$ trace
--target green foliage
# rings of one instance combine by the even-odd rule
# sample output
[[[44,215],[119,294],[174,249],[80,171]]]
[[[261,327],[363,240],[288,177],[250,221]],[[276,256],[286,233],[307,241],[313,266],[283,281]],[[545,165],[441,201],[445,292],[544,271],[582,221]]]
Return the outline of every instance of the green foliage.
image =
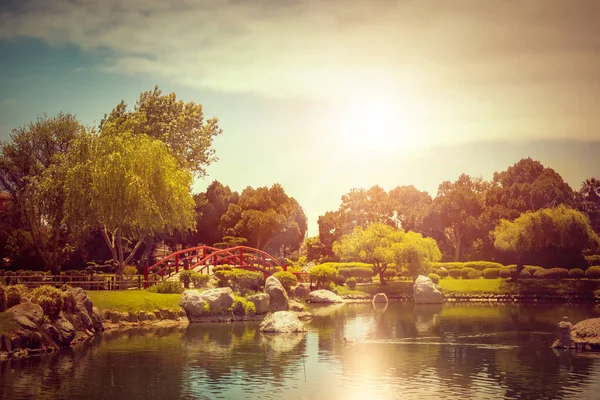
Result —
[[[532,275],[528,270],[524,269],[520,271],[519,278],[531,278],[532,276]],[[516,275],[516,271],[515,269],[515,273]]]
[[[62,311],[69,313],[73,313],[75,312],[77,307],[76,300],[73,294],[70,290],[65,291],[61,290],[63,300]]]
[[[48,285],[42,285],[35,289],[31,293],[31,300],[32,302],[40,305],[44,311],[45,315],[52,319],[58,316],[63,307],[64,300],[63,299],[63,291]]]
[[[463,267],[460,271],[461,278],[464,279],[476,279],[480,278],[482,274],[481,271],[479,271],[473,268],[467,267]]]
[[[513,221],[501,220],[499,225],[494,229],[494,246],[501,251],[512,252],[519,254],[532,251],[541,251],[550,247],[580,252],[588,248],[596,249],[600,247],[600,237],[591,229],[588,218],[580,212],[562,205],[554,208],[547,208],[532,212],[526,212]]]
[[[536,270],[533,276],[536,278],[549,279],[563,279],[568,277],[569,273],[567,269],[561,268],[551,268],[549,269]]]
[[[525,271],[526,270],[532,275],[538,270],[542,270],[545,268],[538,266],[533,266],[528,265],[524,266]]]
[[[279,280],[282,285],[288,292],[290,291],[292,287],[296,286],[298,283],[297,277],[293,273],[286,271],[280,271],[273,274],[273,276]]]
[[[495,268],[499,269],[504,267],[502,264],[494,262],[484,261],[469,261],[471,262],[467,262],[463,263],[463,267],[467,267],[476,269],[477,270],[482,271],[487,268]]]
[[[256,314],[256,308],[254,303],[250,301],[243,297],[235,296],[235,299],[233,303],[229,308],[228,311],[238,316],[247,316]]]
[[[190,276],[192,283],[194,286],[194,288],[204,288],[207,284],[210,278],[211,277],[207,274],[202,274],[197,271],[191,271],[191,275]]]
[[[504,268],[506,269],[501,269],[499,272],[499,277],[505,279],[511,278],[511,273],[510,269]]]
[[[595,265],[597,266],[591,266],[586,269],[585,273],[585,277],[591,279],[600,279],[600,265]]]
[[[309,274],[311,281],[316,283],[318,287],[322,288],[326,287],[336,279],[338,272],[336,268],[332,266],[322,264],[311,268],[310,267]]]
[[[588,266],[595,266],[600,265],[600,255],[587,255],[589,256],[585,256],[584,258]]]
[[[346,277],[340,274],[339,274],[335,277],[334,282],[337,286],[341,286],[344,285],[347,279]],[[395,271],[391,270],[392,271],[395,273]]]
[[[240,292],[245,293],[251,290],[256,291],[260,289],[260,287],[264,286],[264,276],[261,272],[245,270],[241,268],[233,268],[231,269],[225,269],[218,271],[215,275],[219,280],[219,285],[222,287],[229,286]]]
[[[446,269],[438,269],[436,272],[438,276],[442,279],[448,277],[449,273],[450,272]]]
[[[5,311],[6,307],[6,299],[5,286],[1,284],[0,285],[0,312],[1,312]]]
[[[584,270],[579,268],[576,268],[569,270],[568,276],[570,277],[568,278],[578,279],[586,277],[585,276],[585,272],[583,271]]]
[[[390,280],[396,276],[397,275],[397,271],[388,267],[383,273],[383,275],[386,280]]]
[[[6,308],[10,308],[16,305],[21,303],[23,296],[24,286],[20,285],[13,285],[9,286],[5,289],[6,303]]]
[[[440,276],[434,273],[430,273],[428,276],[434,284],[438,284],[440,280]]]
[[[460,278],[461,276],[461,269],[450,269],[452,270],[448,270],[448,273],[451,278],[456,279]]]
[[[132,258],[146,236],[178,229],[185,231],[194,227],[195,219],[194,202],[190,193],[192,178],[190,171],[181,168],[164,142],[152,139],[145,135],[132,135],[127,130],[97,135],[84,135],[65,158],[64,165],[67,170],[65,181],[65,212],[71,225],[79,229],[80,235],[99,228],[117,266],[117,274],[121,276],[124,267]],[[134,244],[132,248],[127,248],[128,243]]]
[[[348,278],[345,283],[348,287],[349,289],[354,290],[356,287],[357,283],[355,278]]]
[[[129,278],[133,277],[134,275],[138,274],[138,270],[137,267],[129,265],[128,265],[124,267],[123,271],[123,275]]]
[[[183,293],[184,289],[183,285],[179,281],[163,280],[147,289],[147,290],[151,292],[165,294],[172,294]]]
[[[461,269],[465,266],[463,262],[436,262],[432,263],[432,268],[433,270],[437,270],[443,267],[447,269],[448,270],[457,269]]]
[[[486,279],[497,279],[500,275],[501,268],[485,268],[482,273],[483,278]]]
[[[184,288],[189,288],[189,283],[190,285],[192,275],[192,271],[188,270],[184,270],[179,273],[179,281],[183,284]]]

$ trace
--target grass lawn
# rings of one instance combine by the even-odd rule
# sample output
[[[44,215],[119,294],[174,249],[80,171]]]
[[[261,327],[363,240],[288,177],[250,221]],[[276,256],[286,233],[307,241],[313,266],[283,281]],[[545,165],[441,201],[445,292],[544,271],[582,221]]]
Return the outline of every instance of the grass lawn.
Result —
[[[350,289],[345,285],[341,286],[337,286],[336,289],[338,293],[338,295],[342,296],[353,295],[368,295],[368,293],[364,291],[358,289],[352,290]]]
[[[447,278],[440,280],[439,284],[442,288],[443,292],[450,293],[487,294],[485,293],[502,294],[542,294],[559,296],[566,295],[593,295],[596,291],[600,290],[600,280],[580,279],[564,279],[560,280],[548,279],[522,279],[516,282],[503,279],[479,279],[469,280]]]
[[[92,301],[94,306],[100,309],[107,309],[117,311],[131,311],[131,312],[159,310],[164,308],[172,310],[180,309],[179,302],[181,298],[181,294],[165,294],[153,293],[143,290],[126,290],[124,291],[85,291]]]

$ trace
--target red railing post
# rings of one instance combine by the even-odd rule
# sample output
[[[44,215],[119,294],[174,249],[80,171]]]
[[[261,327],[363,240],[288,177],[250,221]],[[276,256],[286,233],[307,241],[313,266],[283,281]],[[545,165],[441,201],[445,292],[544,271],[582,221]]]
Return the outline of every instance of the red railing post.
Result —
[[[179,254],[177,254],[175,258],[175,270],[177,274],[179,271]]]
[[[240,255],[239,256],[240,262],[240,266],[243,266],[244,263],[243,258],[243,248],[240,248],[239,251]]]

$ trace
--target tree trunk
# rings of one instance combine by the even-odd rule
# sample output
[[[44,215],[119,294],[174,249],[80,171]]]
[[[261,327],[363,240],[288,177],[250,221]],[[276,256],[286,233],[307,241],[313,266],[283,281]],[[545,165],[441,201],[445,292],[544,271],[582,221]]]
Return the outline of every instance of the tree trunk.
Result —
[[[513,281],[516,282],[517,282],[520,275],[524,268],[524,266],[522,260],[522,256],[519,255],[517,258],[516,272],[514,278],[513,276]]]
[[[384,273],[387,268],[387,265],[381,265],[383,266],[379,267],[379,273],[380,281],[381,285],[385,285],[387,284],[384,277]]]
[[[455,238],[455,260],[456,262],[460,262],[461,243],[462,239],[462,236],[459,232],[458,234],[456,229],[454,230]]]

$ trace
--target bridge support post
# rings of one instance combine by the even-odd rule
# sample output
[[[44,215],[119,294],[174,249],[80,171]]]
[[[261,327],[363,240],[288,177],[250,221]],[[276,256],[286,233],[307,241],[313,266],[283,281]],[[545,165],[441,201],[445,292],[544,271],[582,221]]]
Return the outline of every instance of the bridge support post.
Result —
[[[148,280],[149,276],[149,272],[147,262],[144,267],[144,289],[147,289],[149,286],[149,282]]]

